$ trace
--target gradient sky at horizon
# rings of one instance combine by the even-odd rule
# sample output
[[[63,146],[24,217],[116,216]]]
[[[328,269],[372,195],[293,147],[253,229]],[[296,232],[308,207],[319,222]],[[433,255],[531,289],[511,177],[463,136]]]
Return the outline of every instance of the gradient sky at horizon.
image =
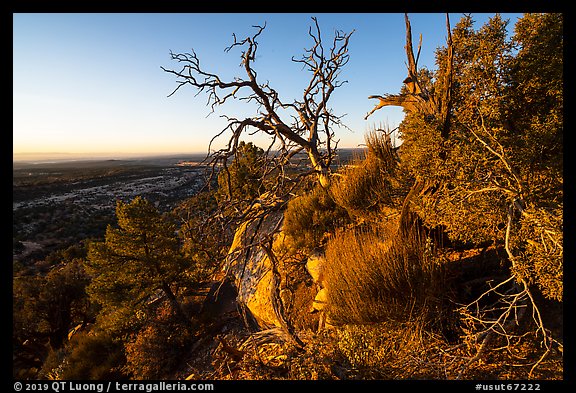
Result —
[[[15,13],[13,17],[13,153],[156,154],[206,152],[210,139],[227,125],[221,114],[240,117],[252,114],[255,106],[237,102],[228,103],[211,114],[206,95],[186,86],[171,97],[167,97],[176,86],[176,77],[162,71],[160,67],[179,69],[170,58],[169,52],[189,52],[193,47],[205,69],[229,79],[235,76],[243,77],[238,47],[227,53],[223,50],[233,42],[232,34],[242,38],[254,33],[253,25],[267,25],[259,39],[258,56],[254,64],[260,82],[268,81],[286,103],[300,97],[310,75],[290,59],[300,57],[312,42],[308,34],[312,15],[317,17],[326,48],[330,46],[335,30],[355,31],[349,43],[350,60],[339,78],[348,82],[335,91],[330,103],[336,115],[346,114],[342,121],[352,130],[336,129],[340,147],[354,147],[363,143],[364,133],[373,125],[397,126],[404,116],[400,108],[382,108],[365,121],[364,116],[376,103],[366,97],[372,94],[398,93],[406,73],[404,14],[352,13],[309,14],[303,13],[238,14],[104,13]],[[434,69],[434,50],[446,43],[445,15],[440,13],[409,14],[416,46],[419,34],[424,36],[419,65]],[[494,14],[472,14],[477,30]],[[519,14],[501,14],[510,21],[508,29],[510,35]],[[451,26],[455,25],[463,14],[450,14]],[[265,148],[264,139],[246,137]]]

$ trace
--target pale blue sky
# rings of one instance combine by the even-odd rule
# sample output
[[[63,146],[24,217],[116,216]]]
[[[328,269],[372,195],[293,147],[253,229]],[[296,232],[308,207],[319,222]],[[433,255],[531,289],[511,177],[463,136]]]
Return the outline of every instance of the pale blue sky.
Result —
[[[186,86],[168,99],[176,84],[174,76],[163,72],[159,66],[178,69],[178,65],[170,60],[169,52],[186,52],[193,48],[205,69],[231,79],[236,75],[243,77],[238,50],[223,52],[232,42],[232,32],[241,39],[254,32],[252,25],[268,24],[259,41],[258,56],[254,65],[261,82],[268,81],[286,102],[300,97],[310,75],[290,59],[298,58],[311,43],[307,28],[312,24],[311,16],[317,16],[326,46],[330,44],[335,30],[355,31],[349,43],[350,60],[339,78],[349,81],[334,93],[330,104],[336,114],[347,114],[342,121],[354,131],[336,129],[340,147],[353,147],[363,143],[363,136],[370,126],[381,123],[395,128],[404,116],[399,108],[385,108],[376,112],[366,122],[363,118],[375,103],[366,96],[373,94],[397,93],[406,74],[404,45],[405,35],[403,14],[332,13],[328,14],[283,13],[209,14],[86,13],[80,14],[20,13],[13,15],[13,152],[120,153],[152,154],[206,152],[210,138],[226,125],[220,114],[238,117],[250,115],[253,107],[240,103],[227,104],[208,117],[207,97]],[[434,68],[434,50],[445,43],[445,14],[410,13],[415,46],[419,34],[424,35],[419,65]],[[478,29],[493,14],[473,14]],[[510,19],[509,33],[520,14],[503,14],[503,18]],[[463,14],[450,14],[453,27]]]

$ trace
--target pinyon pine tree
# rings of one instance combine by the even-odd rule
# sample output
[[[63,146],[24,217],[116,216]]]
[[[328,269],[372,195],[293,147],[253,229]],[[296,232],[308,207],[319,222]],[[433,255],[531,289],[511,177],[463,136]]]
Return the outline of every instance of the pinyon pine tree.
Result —
[[[166,220],[149,201],[141,197],[137,197],[130,203],[118,201],[116,209],[118,229],[108,225],[104,242],[95,242],[90,245],[88,256],[88,269],[94,275],[88,290],[92,298],[104,307],[101,314],[110,318],[113,326],[120,326],[114,323],[114,319],[120,324],[127,322],[125,318],[146,315],[146,305],[157,298],[165,297],[174,309],[179,319],[187,319],[177,296],[177,290],[185,281],[187,264],[180,251],[180,246],[175,231],[176,227]],[[111,315],[118,315],[117,319]]]

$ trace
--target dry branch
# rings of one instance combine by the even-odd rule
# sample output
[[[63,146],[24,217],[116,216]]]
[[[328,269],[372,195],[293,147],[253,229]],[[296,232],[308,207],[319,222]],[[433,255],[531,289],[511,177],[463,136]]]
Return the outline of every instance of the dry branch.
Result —
[[[283,174],[282,168],[294,154],[295,150],[307,152],[310,167],[314,170],[323,186],[328,184],[330,175],[330,164],[334,156],[337,143],[334,139],[333,126],[342,126],[341,117],[334,115],[328,105],[334,90],[346,82],[339,80],[340,72],[349,60],[348,47],[352,33],[336,32],[330,48],[325,48],[317,19],[312,17],[313,24],[308,31],[313,43],[300,59],[291,59],[297,63],[301,63],[311,75],[309,83],[305,88],[301,99],[291,102],[283,101],[277,91],[270,87],[269,83],[259,83],[254,65],[258,48],[258,38],[263,32],[266,26],[254,26],[256,33],[241,40],[233,34],[233,43],[225,49],[227,53],[235,48],[242,48],[241,63],[245,75],[226,82],[219,75],[203,70],[196,52],[188,53],[171,54],[172,60],[183,64],[181,70],[161,69],[176,76],[178,84],[169,97],[185,85],[190,85],[197,90],[197,94],[206,93],[211,112],[231,99],[248,102],[255,102],[260,108],[258,114],[241,120],[228,116],[228,125],[211,140],[209,148],[210,163],[214,166],[227,160],[234,155],[241,136],[247,133],[263,133],[269,135],[271,142],[266,150],[270,152],[277,143],[281,147],[269,166],[278,169]],[[210,151],[213,141],[228,133],[230,134],[227,145],[214,153]],[[280,110],[291,112],[288,116],[280,115]],[[275,171],[269,170],[269,174]]]
[[[510,163],[505,154],[505,150],[495,137],[486,128],[482,118],[481,129],[499,149],[494,148],[476,133],[472,128],[468,127],[469,130],[476,139],[488,152],[499,160],[507,171],[511,183],[515,183],[515,190],[498,187],[498,190],[507,194],[511,193],[513,198],[508,209],[504,245],[505,250],[512,268],[512,274],[506,279],[483,293],[471,303],[459,309],[464,318],[472,327],[469,337],[476,342],[480,342],[476,355],[462,368],[458,376],[458,380],[469,367],[480,358],[496,335],[504,336],[508,343],[514,335],[510,332],[513,326],[519,324],[529,307],[532,311],[532,319],[536,326],[536,333],[542,334],[542,343],[546,350],[537,361],[533,364],[529,374],[529,378],[535,369],[551,351],[551,345],[554,341],[545,327],[539,310],[526,279],[517,275],[517,259],[510,246],[511,231],[517,220],[524,212],[524,203],[522,183],[518,174]],[[497,295],[497,300],[488,306],[480,306],[480,301],[491,294]],[[503,293],[498,289],[512,282],[512,287]]]
[[[443,89],[440,95],[442,98],[439,105],[434,96],[425,87],[418,76],[418,59],[420,54],[422,42],[422,35],[420,38],[416,58],[414,55],[412,40],[411,25],[407,14],[405,14],[406,36],[406,42],[405,47],[407,59],[408,76],[403,82],[406,87],[405,93],[400,94],[370,95],[368,99],[378,99],[379,101],[376,105],[365,117],[365,120],[377,110],[386,106],[399,106],[403,108],[407,111],[413,111],[422,113],[426,115],[431,115],[439,119],[442,125],[442,136],[447,139],[447,134],[451,104],[451,95],[453,67],[453,51],[449,20],[447,14],[446,21],[448,34],[447,43],[448,48],[447,67]]]

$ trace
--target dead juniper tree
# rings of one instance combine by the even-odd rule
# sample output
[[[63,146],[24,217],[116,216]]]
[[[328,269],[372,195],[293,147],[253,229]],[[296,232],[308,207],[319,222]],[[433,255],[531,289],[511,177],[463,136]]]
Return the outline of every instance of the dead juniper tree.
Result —
[[[451,89],[453,70],[453,50],[449,19],[447,14],[446,20],[447,34],[447,45],[446,68],[444,75],[443,89],[437,95],[430,91],[428,86],[423,83],[418,71],[418,63],[422,42],[422,35],[420,38],[416,58],[414,55],[412,40],[411,25],[407,14],[405,14],[406,34],[406,44],[405,48],[408,62],[408,75],[403,82],[405,86],[405,91],[400,94],[370,95],[368,99],[378,99],[379,103],[364,117],[366,119],[377,110],[387,106],[400,106],[409,111],[417,111],[436,118],[440,121],[443,137],[447,138],[448,131],[451,99],[450,95]]]
[[[407,75],[403,82],[404,86],[403,91],[399,94],[371,95],[368,99],[378,99],[379,101],[371,111],[366,114],[365,120],[376,111],[387,106],[400,106],[408,113],[419,113],[427,120],[433,120],[438,126],[443,145],[447,139],[450,125],[451,103],[451,92],[453,69],[453,53],[452,40],[448,15],[446,17],[447,39],[447,52],[445,60],[445,67],[440,87],[432,91],[429,80],[424,80],[418,68],[418,63],[422,42],[422,36],[420,36],[417,53],[415,57],[412,41],[411,25],[407,14],[405,14],[406,37]],[[418,176],[407,197],[402,212],[401,222],[403,223],[400,229],[406,235],[413,223],[414,215],[410,209],[410,201],[415,195],[427,192],[436,186],[430,180]],[[444,152],[440,151],[439,155],[444,156]]]
[[[254,26],[256,33],[241,40],[233,34],[233,43],[225,49],[226,53],[237,48],[241,49],[241,64],[244,76],[237,76],[232,80],[224,81],[221,77],[202,68],[198,55],[193,51],[189,53],[171,53],[171,59],[183,65],[179,70],[162,68],[163,70],[176,76],[178,85],[170,95],[186,85],[190,85],[200,93],[206,93],[208,97],[207,105],[213,110],[231,100],[254,102],[258,105],[258,112],[252,116],[240,119],[227,115],[223,115],[228,121],[228,125],[213,137],[208,150],[215,140],[222,137],[228,139],[225,147],[209,154],[211,165],[221,164],[224,171],[230,157],[234,156],[240,140],[243,135],[256,132],[269,135],[270,144],[266,150],[267,158],[264,179],[274,174],[276,183],[272,188],[273,195],[285,181],[291,182],[290,175],[284,169],[297,154],[302,152],[307,156],[310,172],[316,174],[321,184],[326,185],[330,182],[330,165],[334,157],[337,144],[333,130],[334,126],[342,126],[341,117],[334,114],[329,106],[329,101],[334,91],[347,81],[339,80],[340,73],[349,60],[348,46],[351,33],[336,31],[330,48],[325,48],[317,19],[313,17],[314,25],[309,28],[309,35],[313,42],[312,46],[299,58],[292,58],[293,62],[300,63],[311,75],[309,83],[304,87],[302,98],[288,102],[281,99],[281,95],[267,82],[259,81],[254,65],[256,60],[258,45],[257,39],[264,31],[266,26]]]
[[[477,244],[491,243],[502,248],[506,254],[509,273],[506,279],[488,281],[475,299],[459,308],[464,324],[465,340],[471,354],[456,378],[461,378],[467,369],[489,350],[497,347],[509,349],[512,342],[520,338],[517,332],[521,324],[533,326],[530,333],[540,338],[542,353],[530,366],[529,377],[550,352],[553,344],[561,346],[544,326],[543,318],[534,296],[535,281],[544,290],[561,299],[558,288],[562,288],[562,230],[556,207],[550,207],[550,196],[540,197],[541,187],[534,179],[534,163],[528,166],[515,156],[526,143],[512,124],[530,116],[522,113],[522,105],[514,113],[510,108],[510,99],[515,93],[512,71],[523,65],[516,63],[516,68],[509,66],[512,56],[505,32],[506,23],[496,16],[477,33],[473,31],[471,18],[465,16],[452,32],[446,16],[447,45],[436,52],[438,69],[435,73],[417,68],[422,36],[415,57],[409,18],[405,14],[408,75],[400,94],[373,95],[368,97],[380,101],[365,117],[386,106],[401,106],[407,115],[400,127],[402,159],[414,177],[415,181],[403,204],[400,232],[410,230],[418,220],[429,228],[443,227],[451,239]],[[541,271],[548,281],[540,284],[532,271]],[[540,178],[552,184],[552,180],[542,170]]]
[[[349,33],[336,31],[329,47],[325,45],[317,19],[312,17],[313,24],[307,32],[313,43],[300,58],[291,58],[310,73],[310,80],[303,88],[302,98],[291,101],[285,100],[269,83],[260,81],[255,66],[258,48],[258,38],[265,31],[266,25],[256,27],[253,35],[240,39],[234,34],[232,43],[225,51],[241,50],[241,62],[242,74],[228,80],[203,68],[197,53],[170,53],[171,59],[182,66],[178,69],[161,68],[176,77],[177,86],[169,96],[188,85],[197,90],[197,94],[204,93],[208,96],[207,104],[213,112],[230,101],[237,101],[257,104],[257,110],[251,117],[237,118],[230,114],[222,115],[229,123],[211,139],[207,160],[211,165],[213,175],[216,169],[228,173],[229,160],[237,154],[243,136],[256,133],[268,135],[269,144],[266,148],[259,181],[266,184],[265,191],[246,209],[238,209],[234,218],[236,223],[262,219],[269,211],[276,208],[279,200],[285,202],[300,181],[310,175],[315,176],[320,184],[326,188],[330,182],[331,174],[330,166],[336,154],[337,141],[333,130],[335,126],[345,126],[341,121],[341,116],[335,115],[329,105],[333,92],[347,81],[339,79],[341,71],[349,61],[348,44],[353,31]],[[261,244],[250,243],[246,248],[257,247],[271,254],[270,242],[266,241]],[[212,151],[213,142],[226,140],[223,148]],[[282,314],[282,307],[275,301],[275,312]],[[302,156],[307,163],[302,171],[299,165]],[[270,256],[273,271],[277,270],[274,256]],[[274,290],[278,301],[279,283]],[[284,320],[284,315],[279,315],[280,321]]]

